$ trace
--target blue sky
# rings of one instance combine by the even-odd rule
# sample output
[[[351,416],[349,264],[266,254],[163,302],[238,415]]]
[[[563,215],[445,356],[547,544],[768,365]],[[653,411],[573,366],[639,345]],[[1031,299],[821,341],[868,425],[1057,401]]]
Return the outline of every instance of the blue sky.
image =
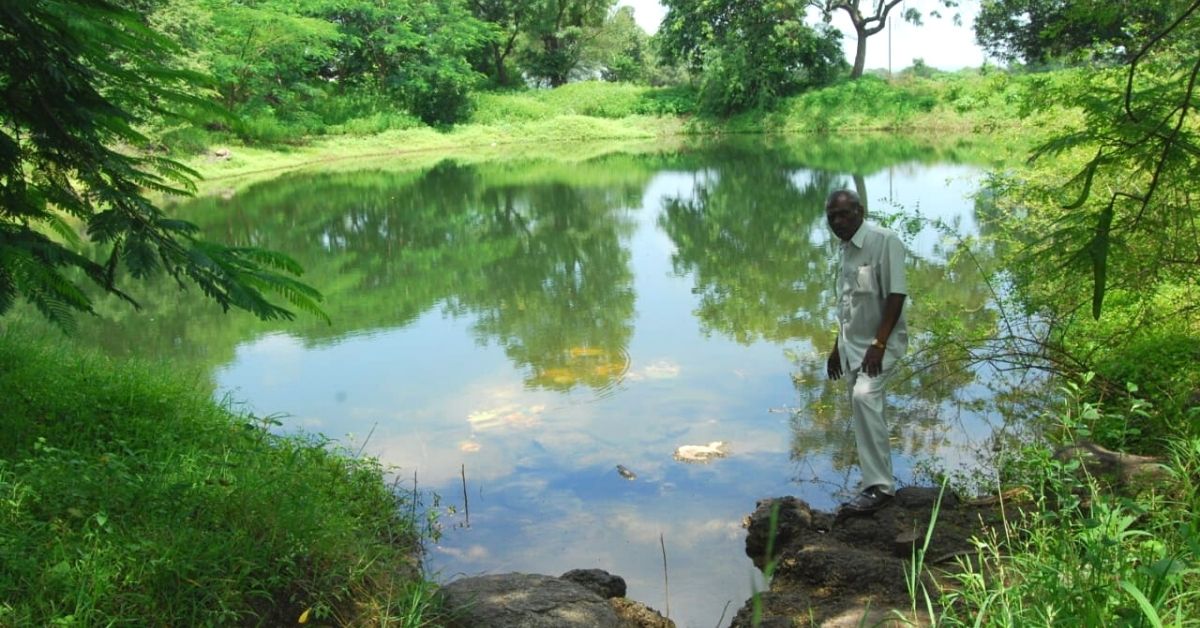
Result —
[[[986,54],[975,44],[972,26],[978,8],[976,2],[964,2],[958,9],[949,10],[943,9],[944,17],[939,19],[926,16],[924,26],[917,27],[898,19],[891,28],[891,47],[892,69],[897,71],[911,65],[913,58],[922,58],[927,65],[946,70],[981,66]],[[634,7],[636,21],[647,31],[653,34],[667,11],[657,0],[620,0],[618,5]],[[866,65],[867,69],[888,67],[888,32],[885,30],[869,38]],[[849,21],[842,11],[837,11],[832,22],[845,33],[843,44],[848,60],[852,61],[855,43],[854,34]],[[906,5],[927,13],[940,4],[932,0],[906,0]],[[962,26],[955,26],[950,18],[955,10],[962,15]],[[896,15],[902,7],[897,7]]]

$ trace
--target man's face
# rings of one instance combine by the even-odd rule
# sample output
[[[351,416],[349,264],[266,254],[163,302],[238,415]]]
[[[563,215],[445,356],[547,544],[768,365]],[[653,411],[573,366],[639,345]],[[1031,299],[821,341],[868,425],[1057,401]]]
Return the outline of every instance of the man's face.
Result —
[[[827,221],[834,234],[842,241],[849,241],[854,235],[862,224],[864,215],[863,209],[847,197],[838,197],[826,207]]]

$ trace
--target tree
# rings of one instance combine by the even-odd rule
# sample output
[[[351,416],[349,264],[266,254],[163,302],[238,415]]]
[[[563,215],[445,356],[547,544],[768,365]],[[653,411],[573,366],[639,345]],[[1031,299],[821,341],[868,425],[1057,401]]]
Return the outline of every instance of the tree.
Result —
[[[608,17],[588,49],[586,56],[590,58],[592,64],[599,68],[602,78],[607,81],[630,82],[642,82],[646,80],[653,61],[649,43],[649,35],[636,23],[632,7],[625,6],[620,8]]]
[[[181,194],[191,190],[196,173],[173,161],[157,156],[137,156],[134,149],[149,142],[137,129],[150,118],[206,106],[205,99],[193,93],[204,79],[161,63],[175,52],[172,43],[148,28],[139,14],[120,8],[109,0],[29,1],[0,4],[0,205],[0,314],[8,312],[22,296],[53,321],[67,327],[77,312],[93,313],[93,301],[84,289],[89,283],[136,306],[138,302],[119,285],[126,272],[137,280],[163,270],[183,286],[189,281],[222,306],[244,308],[265,319],[292,318],[293,312],[269,301],[264,292],[273,292],[294,306],[320,315],[318,292],[292,278],[302,270],[287,256],[254,248],[230,248],[203,241],[193,225],[168,217],[144,196],[144,190]],[[99,262],[86,254],[74,224],[82,224],[90,241],[102,249]]]
[[[536,0],[526,32],[526,44],[522,56],[522,67],[532,77],[544,81],[552,87],[557,87],[566,83],[578,68],[583,59],[587,40],[595,36],[597,30],[603,23],[616,0]]]
[[[856,35],[856,50],[854,63],[850,75],[850,79],[857,79],[863,74],[865,62],[867,39],[885,28],[891,11],[904,0],[871,0],[871,13],[864,13],[861,8],[862,0],[811,0],[810,5],[821,11],[826,21],[830,19],[833,12],[837,10],[843,11],[849,16]],[[916,8],[906,8],[903,18],[914,23],[920,23],[921,15]],[[956,0],[944,0],[943,5],[952,6],[956,4]]]
[[[217,78],[222,102],[228,110],[256,99],[277,106],[284,97],[282,93],[298,84],[316,78],[321,68],[336,56],[336,43],[340,36],[336,25],[320,19],[291,14],[287,7],[264,3],[260,6],[230,4],[218,7],[211,14],[212,29],[206,42],[201,43],[212,75]]]
[[[1058,161],[1083,155],[1083,166],[1069,180],[1025,186],[1023,192],[1035,211],[1018,226],[1030,237],[1029,254],[1057,263],[1054,279],[1037,278],[1050,285],[1050,299],[1090,301],[1092,315],[1099,319],[1107,292],[1118,291],[1126,302],[1152,303],[1163,286],[1182,287],[1193,294],[1172,304],[1178,317],[1197,310],[1194,297],[1200,275],[1200,238],[1196,229],[1200,218],[1194,199],[1200,198],[1200,148],[1196,112],[1197,83],[1200,78],[1200,0],[1192,0],[1168,20],[1168,25],[1139,45],[1126,66],[1090,72],[1066,88],[1041,90],[1049,101],[1079,110],[1085,118],[1082,127],[1064,130],[1037,148],[1030,161]],[[1155,317],[1167,314],[1160,304],[1149,307]]]
[[[977,41],[990,55],[1010,63],[1018,61],[1029,64],[1043,64],[1056,59],[1092,59],[1125,62],[1136,50],[1136,42],[1145,40],[1150,33],[1165,27],[1169,3],[1157,0],[1151,2],[1079,0],[988,0],[982,3],[974,27]]]
[[[755,107],[769,107],[777,98],[795,93],[804,88],[828,83],[842,66],[841,32],[824,25],[809,27],[804,21],[806,4],[804,0],[783,0],[769,4],[754,0],[665,0],[668,11],[660,31],[661,51],[667,63],[682,61],[701,76],[701,100],[705,108],[716,113],[726,114]]]
[[[511,79],[508,70],[508,64],[512,55],[516,51],[519,38],[531,19],[538,0],[470,0],[469,7],[475,17],[489,25],[493,32],[485,47],[487,54],[487,65],[494,81],[499,86],[509,86]]]
[[[461,0],[402,0],[387,2],[360,0],[306,0],[298,4],[300,12],[338,26],[342,38],[330,70],[339,80],[360,84],[368,84],[398,98],[408,110],[429,124],[449,124],[463,119],[469,114],[471,102],[468,93],[482,77],[472,68],[468,59],[476,51],[485,47],[489,35],[486,25],[471,15]]]

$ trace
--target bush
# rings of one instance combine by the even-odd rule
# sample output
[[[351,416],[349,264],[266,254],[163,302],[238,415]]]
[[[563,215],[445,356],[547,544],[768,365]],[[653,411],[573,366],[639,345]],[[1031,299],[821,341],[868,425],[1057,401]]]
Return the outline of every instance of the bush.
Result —
[[[1163,448],[1147,441],[1169,438],[1200,438],[1200,356],[1200,338],[1180,333],[1167,333],[1140,337],[1103,356],[1093,366],[1097,376],[1096,398],[1103,400],[1120,400],[1132,396],[1142,397],[1150,403],[1148,411],[1130,418],[1130,444],[1141,449],[1159,450]],[[1114,447],[1123,443],[1108,443]]]
[[[1174,439],[1168,450],[1169,477],[1151,491],[1135,495],[1117,496],[1081,468],[1079,460],[1056,460],[1044,443],[1029,443],[1004,465],[1008,482],[1030,499],[1007,504],[999,527],[974,540],[975,550],[949,578],[953,584],[941,588],[941,606],[932,623],[941,626],[1179,626],[1200,615],[1200,521],[1193,514],[1200,504],[1200,439]],[[1064,409],[1044,427],[1070,442],[1087,434],[1086,425],[1102,412],[1100,407],[1081,401],[1082,387],[1067,385]]]
[[[550,106],[537,99],[534,92],[508,93],[477,93],[474,112],[470,121],[477,124],[490,125],[512,122],[522,122],[542,120],[552,117],[554,113]]]

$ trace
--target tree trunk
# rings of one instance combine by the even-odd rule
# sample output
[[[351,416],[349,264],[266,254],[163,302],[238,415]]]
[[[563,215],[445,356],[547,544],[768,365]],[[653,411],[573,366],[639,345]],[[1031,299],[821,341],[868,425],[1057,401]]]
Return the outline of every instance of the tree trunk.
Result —
[[[866,46],[868,35],[862,27],[856,25],[857,41],[854,65],[850,75],[851,80],[861,78],[864,70],[866,50]]]
[[[504,60],[504,57],[501,53],[499,46],[496,44],[492,44],[492,48],[496,75],[497,84],[501,86],[508,86],[508,81]]]

